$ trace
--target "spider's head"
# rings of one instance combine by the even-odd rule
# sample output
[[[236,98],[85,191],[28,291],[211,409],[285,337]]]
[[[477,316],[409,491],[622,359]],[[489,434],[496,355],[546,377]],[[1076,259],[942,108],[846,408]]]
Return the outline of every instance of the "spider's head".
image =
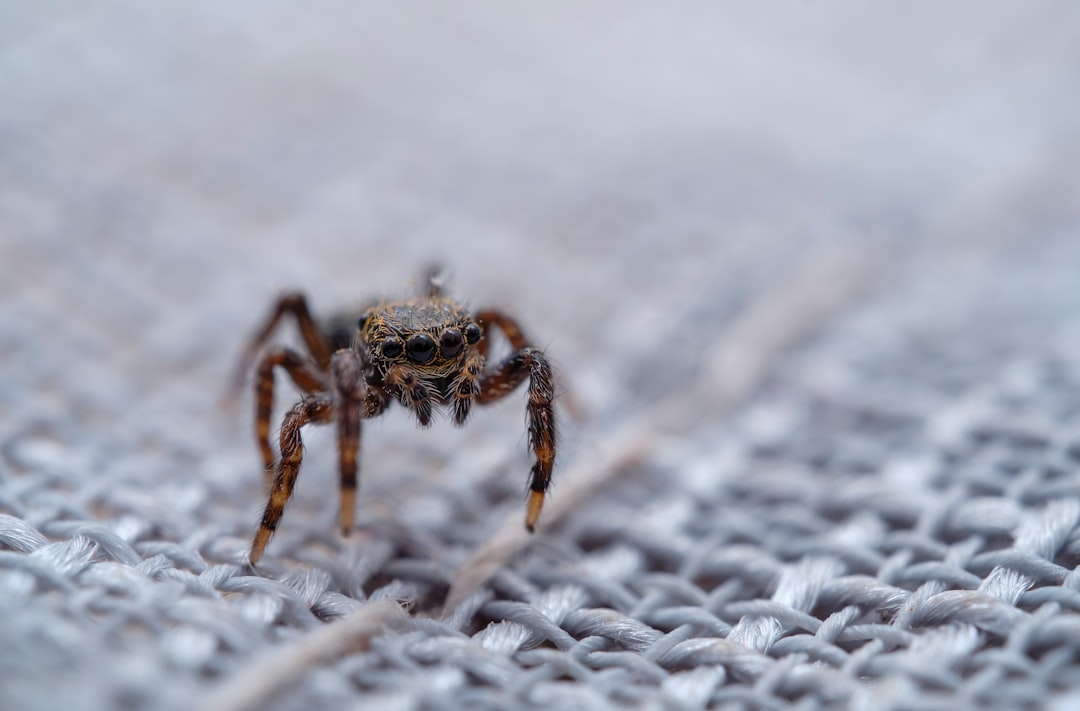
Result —
[[[359,324],[359,339],[356,346],[370,363],[383,375],[394,364],[405,365],[426,380],[456,375],[464,362],[469,346],[475,345],[482,338],[482,332],[467,309],[450,299],[436,297],[384,303],[370,309],[361,317]]]

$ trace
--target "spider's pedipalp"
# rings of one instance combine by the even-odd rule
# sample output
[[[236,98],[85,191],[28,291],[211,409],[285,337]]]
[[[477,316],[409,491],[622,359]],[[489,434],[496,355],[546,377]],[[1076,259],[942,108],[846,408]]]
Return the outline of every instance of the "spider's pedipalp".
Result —
[[[480,392],[479,380],[482,374],[485,359],[478,351],[470,354],[454,385],[453,418],[454,424],[460,426],[465,423],[470,413],[473,401]]]
[[[413,411],[420,426],[425,428],[431,426],[433,411],[433,398],[428,383],[411,369],[400,365],[395,365],[390,368],[385,380],[386,386],[392,390],[399,390],[399,401],[406,407]]]

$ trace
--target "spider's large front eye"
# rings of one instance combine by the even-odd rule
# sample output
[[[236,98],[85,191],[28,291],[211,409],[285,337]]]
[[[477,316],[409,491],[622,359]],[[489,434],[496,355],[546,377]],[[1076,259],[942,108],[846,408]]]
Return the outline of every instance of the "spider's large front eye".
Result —
[[[422,365],[428,363],[435,357],[436,345],[433,339],[426,334],[416,334],[409,338],[406,345],[406,352],[410,361],[414,363]]]
[[[381,343],[379,351],[382,357],[390,359],[396,358],[402,353],[403,347],[401,341],[396,338],[388,338]]]
[[[442,334],[439,345],[441,355],[445,358],[452,358],[456,356],[461,352],[463,344],[463,338],[461,332],[455,329],[450,329]]]
[[[474,345],[482,338],[482,332],[478,325],[474,323],[470,323],[464,330],[464,338],[469,345]]]

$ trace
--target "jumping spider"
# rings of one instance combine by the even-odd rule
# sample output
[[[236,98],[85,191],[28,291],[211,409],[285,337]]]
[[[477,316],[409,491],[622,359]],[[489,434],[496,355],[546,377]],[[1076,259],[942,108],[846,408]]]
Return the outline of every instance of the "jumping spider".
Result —
[[[531,470],[525,526],[531,533],[540,515],[556,452],[553,403],[554,393],[552,369],[544,353],[530,345],[516,321],[496,310],[483,310],[472,313],[459,303],[443,295],[438,278],[430,276],[426,295],[419,298],[383,302],[361,313],[345,311],[321,322],[313,318],[302,293],[285,293],[250,343],[242,362],[246,371],[286,313],[295,317],[307,354],[276,345],[263,352],[256,368],[256,433],[271,493],[248,557],[252,565],[259,561],[293,491],[303,455],[301,429],[307,424],[337,423],[340,479],[340,526],[346,536],[353,526],[362,420],[382,414],[393,399],[412,410],[420,427],[430,426],[434,406],[449,407],[454,425],[464,425],[474,401],[486,405],[507,395],[528,379],[528,440],[536,460]],[[280,428],[280,458],[277,462],[269,441],[275,370],[280,366],[306,395],[286,413]],[[490,369],[485,369],[492,327],[501,330],[514,352]]]

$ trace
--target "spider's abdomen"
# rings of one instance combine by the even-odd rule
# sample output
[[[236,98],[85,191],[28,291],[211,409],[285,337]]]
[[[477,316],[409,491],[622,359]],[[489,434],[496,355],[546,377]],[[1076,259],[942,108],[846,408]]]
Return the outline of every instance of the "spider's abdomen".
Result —
[[[320,324],[320,330],[330,345],[332,351],[353,347],[354,339],[357,334],[358,314],[351,312],[332,315]]]

